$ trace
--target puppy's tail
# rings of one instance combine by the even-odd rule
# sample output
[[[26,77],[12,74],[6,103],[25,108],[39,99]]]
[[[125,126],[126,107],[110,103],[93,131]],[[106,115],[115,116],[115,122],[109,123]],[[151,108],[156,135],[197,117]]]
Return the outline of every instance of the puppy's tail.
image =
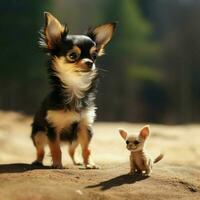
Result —
[[[164,156],[164,154],[162,152],[159,156],[154,159],[154,163],[156,163],[160,161]]]

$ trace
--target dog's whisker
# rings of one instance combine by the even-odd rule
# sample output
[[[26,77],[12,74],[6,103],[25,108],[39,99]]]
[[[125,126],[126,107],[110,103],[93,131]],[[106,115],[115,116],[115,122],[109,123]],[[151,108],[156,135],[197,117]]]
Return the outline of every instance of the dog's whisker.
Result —
[[[103,72],[107,72],[109,71],[103,68],[98,67],[98,70]]]

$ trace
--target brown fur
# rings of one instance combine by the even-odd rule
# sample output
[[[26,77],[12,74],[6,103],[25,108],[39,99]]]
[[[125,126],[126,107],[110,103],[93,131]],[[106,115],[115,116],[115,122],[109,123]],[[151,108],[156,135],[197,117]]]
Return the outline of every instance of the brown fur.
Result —
[[[59,41],[60,41],[61,37],[61,35],[64,31],[64,27],[62,26],[58,20],[49,13],[46,12],[45,15],[45,19],[46,17],[45,22],[46,22],[45,26],[45,30],[44,30],[46,37],[46,43],[48,47],[48,49],[52,49],[55,43]]]

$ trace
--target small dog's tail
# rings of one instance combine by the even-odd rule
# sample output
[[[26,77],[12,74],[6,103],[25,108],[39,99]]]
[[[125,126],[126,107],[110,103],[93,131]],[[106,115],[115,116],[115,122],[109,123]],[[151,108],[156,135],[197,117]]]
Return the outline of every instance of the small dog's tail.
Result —
[[[156,163],[160,161],[164,156],[164,154],[162,152],[159,156],[154,159],[154,163]]]

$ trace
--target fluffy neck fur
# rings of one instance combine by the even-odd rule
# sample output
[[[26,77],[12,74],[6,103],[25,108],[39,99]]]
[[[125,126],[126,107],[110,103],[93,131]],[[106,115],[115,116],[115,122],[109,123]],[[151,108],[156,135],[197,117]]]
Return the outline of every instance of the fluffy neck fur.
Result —
[[[75,71],[73,67],[69,65],[73,65],[72,64],[66,63],[64,62],[64,58],[58,58],[56,57],[51,60],[49,67],[49,77],[52,87],[53,91],[52,92],[59,96],[62,103],[64,107],[70,107],[76,110],[87,106],[93,106],[95,97],[94,93],[96,88],[97,70],[94,70],[89,72],[85,72]]]

